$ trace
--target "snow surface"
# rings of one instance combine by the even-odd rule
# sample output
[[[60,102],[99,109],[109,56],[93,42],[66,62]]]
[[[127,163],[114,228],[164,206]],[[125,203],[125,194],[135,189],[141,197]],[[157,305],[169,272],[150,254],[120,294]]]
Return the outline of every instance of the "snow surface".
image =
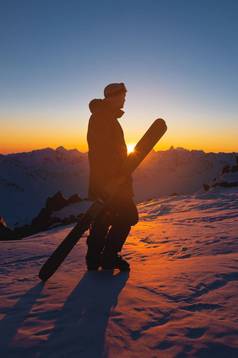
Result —
[[[158,200],[154,199],[140,204],[140,221],[132,230],[123,250],[124,255],[131,263],[131,274],[103,271],[86,273],[84,259],[86,247],[84,238],[78,243],[57,273],[44,286],[37,278],[38,271],[49,255],[67,234],[71,227],[59,228],[30,237],[20,241],[0,242],[0,287],[1,291],[0,310],[0,357],[86,357],[90,358],[105,357],[147,357],[152,358],[163,357],[238,357],[238,307],[237,303],[238,285],[238,192],[233,190],[201,194],[164,197]]]
[[[72,215],[74,215],[76,216],[87,211],[87,209],[91,206],[93,202],[88,200],[87,200],[71,204],[59,210],[53,212],[52,215],[53,218],[62,219],[69,217]]]

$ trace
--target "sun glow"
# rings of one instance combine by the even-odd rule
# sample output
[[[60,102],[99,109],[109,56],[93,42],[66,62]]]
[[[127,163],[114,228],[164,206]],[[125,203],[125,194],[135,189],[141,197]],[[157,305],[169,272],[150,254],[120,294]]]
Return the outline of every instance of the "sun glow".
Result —
[[[128,154],[132,153],[134,150],[134,148],[136,144],[134,143],[129,143],[131,144],[127,144],[127,150]]]

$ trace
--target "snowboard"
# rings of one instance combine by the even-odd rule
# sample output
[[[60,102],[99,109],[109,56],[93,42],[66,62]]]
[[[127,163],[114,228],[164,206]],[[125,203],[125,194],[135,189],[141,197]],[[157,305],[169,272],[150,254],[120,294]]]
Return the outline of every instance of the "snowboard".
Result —
[[[65,238],[48,259],[42,267],[39,273],[39,278],[43,281],[47,281],[55,272],[82,236],[89,228],[91,224],[103,210],[110,206],[118,192],[120,192],[120,188],[126,180],[128,175],[132,174],[139,165],[153,148],[166,131],[167,127],[165,121],[159,118],[155,120],[140,140],[136,145],[133,152],[129,154],[122,169],[120,177],[115,178],[107,187],[106,191],[108,195],[108,199],[104,200],[98,200],[94,202],[78,221],[76,225],[68,234]]]

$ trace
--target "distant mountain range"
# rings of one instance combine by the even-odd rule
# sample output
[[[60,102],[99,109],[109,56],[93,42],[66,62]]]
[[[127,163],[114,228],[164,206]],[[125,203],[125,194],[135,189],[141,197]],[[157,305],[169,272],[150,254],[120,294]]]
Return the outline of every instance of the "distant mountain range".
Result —
[[[77,193],[82,198],[87,198],[88,166],[87,153],[82,153],[77,150],[66,150],[63,146],[54,150],[50,148],[23,153],[0,155],[0,214],[10,226],[18,226],[30,222],[39,212],[44,205],[47,197],[51,196],[60,191],[67,197]],[[153,151],[137,170],[134,175],[134,182],[135,198],[137,202],[161,196],[176,194],[189,194],[203,189],[203,184],[208,183],[220,174],[224,165],[235,165],[237,153],[208,153],[194,150],[190,151],[182,148],[172,149],[164,151]]]

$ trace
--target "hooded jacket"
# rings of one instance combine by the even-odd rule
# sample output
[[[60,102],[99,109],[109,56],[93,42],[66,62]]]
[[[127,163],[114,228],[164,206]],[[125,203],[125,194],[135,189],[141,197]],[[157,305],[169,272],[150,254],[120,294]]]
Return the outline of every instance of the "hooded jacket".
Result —
[[[124,113],[123,111],[112,108],[106,100],[99,99],[95,99],[90,102],[89,107],[92,114],[89,120],[87,136],[88,147],[89,149],[88,155],[89,161],[89,186],[88,195],[89,199],[94,200],[100,198],[105,198],[105,188],[109,182],[110,182],[120,174],[127,157],[127,149],[122,128],[117,119],[121,117]],[[132,182],[131,175],[120,191],[120,196],[133,196]]]

